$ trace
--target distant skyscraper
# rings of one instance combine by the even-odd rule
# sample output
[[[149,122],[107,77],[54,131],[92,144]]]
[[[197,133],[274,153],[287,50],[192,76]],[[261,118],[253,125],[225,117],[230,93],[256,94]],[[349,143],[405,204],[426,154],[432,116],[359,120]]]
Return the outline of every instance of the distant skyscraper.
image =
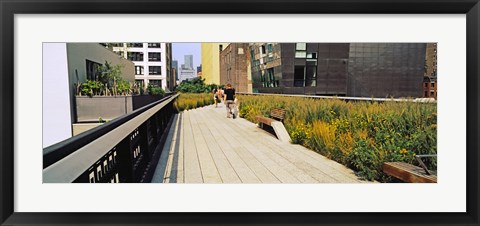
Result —
[[[197,73],[196,75],[195,70],[182,68],[179,72],[179,80],[180,82],[186,80],[191,80],[197,77]]]
[[[175,72],[174,75],[176,80],[178,80],[178,62],[177,60],[173,60],[172,63],[172,68],[175,68]]]
[[[184,60],[185,66],[185,68],[188,69],[194,69],[193,64],[193,55],[186,55],[184,56],[185,62]]]

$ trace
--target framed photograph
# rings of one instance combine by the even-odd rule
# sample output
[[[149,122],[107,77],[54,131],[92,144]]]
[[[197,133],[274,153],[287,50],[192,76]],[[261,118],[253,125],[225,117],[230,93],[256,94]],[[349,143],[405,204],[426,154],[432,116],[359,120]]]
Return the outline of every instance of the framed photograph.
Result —
[[[225,225],[308,225],[366,225],[391,224],[414,225],[478,225],[478,107],[479,21],[480,7],[478,0],[372,1],[240,1],[227,2],[206,0],[173,2],[160,0],[141,2],[123,0],[86,2],[68,1],[0,1],[1,17],[1,94],[0,161],[0,225],[172,225],[220,224]],[[291,99],[306,96],[312,99],[340,99],[341,103],[372,102],[376,109],[366,110],[364,126],[354,132],[354,124],[340,120],[315,122],[292,128],[291,110],[299,117],[301,106]],[[192,89],[169,77],[177,68],[166,66],[162,60],[175,62],[186,85],[197,76],[214,81],[210,66],[204,62],[209,52],[219,59],[219,87],[208,87],[208,100],[202,100],[210,114],[222,115],[220,124],[208,116],[173,112],[189,109],[175,102],[179,96],[168,90]],[[378,127],[385,125],[370,119],[369,111],[387,111],[394,115],[393,105],[382,104],[398,100],[393,96],[418,97],[412,101],[434,101],[433,107],[417,108],[404,105],[397,118],[418,114],[427,119],[415,125],[420,132],[410,134]],[[196,151],[181,153],[185,158],[212,159],[208,164],[197,163],[189,176],[183,168],[192,167],[170,150],[165,151],[166,142],[175,147],[179,134],[211,150],[222,150],[223,146],[242,148],[202,135],[210,133],[205,124],[215,124],[225,140],[233,139],[251,148],[237,153]],[[296,149],[302,157],[275,141],[302,144],[311,131],[324,139],[309,146],[328,158],[309,154],[297,144]],[[371,160],[360,154],[370,149],[380,152],[375,158],[404,160],[416,165],[400,164],[364,165]],[[262,126],[249,129],[227,126],[226,122],[243,122],[249,113]],[[347,113],[354,104],[337,106],[332,102],[328,112],[323,112],[323,118]],[[231,69],[244,68],[250,75],[246,81],[232,80]],[[321,158],[342,162],[339,152],[349,152],[347,165],[353,170],[336,171],[341,165]],[[329,147],[324,140],[333,123],[336,136]],[[89,101],[101,101],[102,113],[92,113]],[[237,136],[254,128],[257,134],[243,141]],[[189,130],[167,129],[192,122],[198,123]],[[323,182],[321,168],[335,174]],[[282,109],[272,107],[271,102],[283,100]],[[71,136],[57,139],[63,128]],[[65,111],[48,111],[52,107],[64,106]],[[429,149],[424,152],[413,152],[410,147]],[[233,99],[232,83],[240,94]],[[354,135],[355,145],[348,141]],[[68,126],[59,126],[64,119]],[[183,55],[168,55],[169,51]]]

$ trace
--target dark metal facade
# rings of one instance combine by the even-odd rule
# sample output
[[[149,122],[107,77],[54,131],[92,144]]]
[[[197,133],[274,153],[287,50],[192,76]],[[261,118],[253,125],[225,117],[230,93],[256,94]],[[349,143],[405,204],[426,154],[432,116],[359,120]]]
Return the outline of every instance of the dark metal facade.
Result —
[[[422,91],[423,77],[425,69],[425,62],[426,44],[422,43],[351,43],[350,47],[348,67],[348,74],[347,95],[357,97],[422,97]]]
[[[423,76],[425,69],[425,60],[426,44],[422,43],[283,43],[256,43],[250,45],[253,91],[261,93],[273,93],[344,96],[363,97],[421,97]]]

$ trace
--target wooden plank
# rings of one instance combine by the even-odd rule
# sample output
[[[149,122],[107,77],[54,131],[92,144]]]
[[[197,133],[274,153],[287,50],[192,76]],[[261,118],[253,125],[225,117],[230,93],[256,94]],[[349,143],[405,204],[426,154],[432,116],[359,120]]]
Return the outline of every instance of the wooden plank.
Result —
[[[230,163],[225,155],[221,149],[215,138],[219,132],[213,130],[212,126],[205,126],[200,128],[207,144],[213,159],[216,165],[221,178],[224,183],[240,183],[242,182]]]
[[[270,114],[272,118],[279,119],[281,122],[285,118],[286,110],[277,108],[273,108],[275,109],[272,109]]]
[[[356,176],[352,170],[311,150],[305,148],[299,145],[289,144],[287,145],[283,144],[279,144],[277,139],[268,136],[261,140],[261,142],[268,146],[272,146],[281,155],[295,164],[299,164],[299,168],[306,167],[304,164],[305,162],[314,167],[335,180],[335,182],[348,183],[352,183],[365,182],[367,181],[362,181]],[[238,129],[242,129],[247,131],[251,131],[253,129],[260,130],[254,126],[252,127],[253,124],[245,120],[238,127]],[[315,172],[312,170],[308,170],[307,168],[303,168],[305,172]],[[327,181],[334,182],[330,180],[332,179],[327,179]]]
[[[256,118],[259,123],[263,123],[269,125],[270,125],[272,121],[274,121],[273,119],[261,116],[256,116]]]
[[[260,140],[252,141],[257,147],[264,147],[265,154],[283,167],[288,169],[288,172],[292,172],[302,183],[316,183],[320,182],[325,183],[331,183],[336,182],[334,178],[330,177],[319,170],[312,167],[308,164],[303,161],[294,161],[294,155],[286,155],[285,150],[289,149],[291,144],[287,144],[283,143],[276,139],[270,139],[270,136],[262,136]],[[237,129],[242,130],[246,132],[242,127],[244,125],[239,125]],[[271,142],[264,142],[268,139]],[[258,134],[257,137],[261,137]]]
[[[225,118],[225,108],[213,110],[218,114],[214,117],[210,116],[204,116],[203,120],[207,121],[209,126],[213,128],[214,131],[220,131],[215,138],[217,143],[235,171],[240,179],[242,183],[261,183],[260,179],[256,175],[242,159],[233,149],[232,144],[225,136],[226,132],[215,125],[223,124],[227,122],[227,120],[234,120]]]
[[[170,170],[171,171],[167,178],[165,178],[165,183],[182,183],[184,182],[183,175],[184,177],[183,166],[183,141],[184,143],[183,136],[183,113],[179,113],[178,116],[178,124],[176,134],[177,135],[176,139],[175,146],[171,147],[173,151],[173,156],[171,165]]]
[[[223,126],[225,130],[230,131],[231,136],[239,142],[241,142],[242,146],[244,147],[261,162],[283,183],[315,183],[319,181],[317,181],[296,167],[287,160],[283,158],[273,151],[272,151],[270,147],[261,144],[260,140],[264,139],[265,134],[261,133],[253,134],[255,133],[247,133],[242,130],[238,128],[228,128],[227,125],[234,125],[238,122],[245,119],[235,119],[235,121],[228,122]]]
[[[401,162],[386,162],[383,166],[383,171],[387,174],[406,182],[413,183],[437,183],[437,177],[433,175],[427,175],[424,170],[420,167],[415,166],[407,163]]]
[[[317,165],[320,167],[326,171],[324,172],[329,172],[328,168],[339,172],[343,175],[347,177],[356,182],[365,183],[372,183],[369,181],[361,180],[355,173],[352,169],[347,168],[347,167],[320,154],[314,151],[297,144],[291,146],[300,153],[304,155],[308,160],[308,157],[314,160],[314,161],[321,162],[321,165]]]
[[[184,183],[184,142],[185,138],[184,137],[184,117],[183,113],[180,113],[179,116],[180,117],[179,124],[179,138],[178,147],[176,150],[175,160],[173,165],[173,169],[176,169],[176,183]]]
[[[193,137],[197,151],[199,161],[204,183],[222,183],[222,180],[218,171],[215,163],[212,156],[211,156],[209,148],[205,140],[204,134],[202,133],[200,128],[207,126],[203,121],[197,119],[199,114],[203,111],[200,110],[196,110],[191,112],[191,125],[193,133]]]
[[[184,111],[184,138],[183,136],[184,142],[184,183],[203,183],[203,177],[201,172],[200,165],[197,152],[197,149],[195,145],[195,141],[193,138],[193,129],[192,131],[190,116],[192,111]]]
[[[216,113],[210,112],[209,111],[209,115],[203,113],[203,118],[214,131],[217,131],[218,135],[216,137],[217,140],[222,139],[230,144],[230,150],[236,153],[236,154],[246,165],[258,179],[251,182],[244,181],[244,183],[257,183],[261,182],[266,183],[278,183],[279,181],[260,163],[256,160],[253,156],[249,155],[249,152],[245,151],[235,138],[230,135],[230,128],[226,128],[221,126],[222,125],[228,124],[229,119],[224,122],[220,122],[213,121],[211,115]]]
[[[228,120],[221,124],[222,125],[217,125],[217,128],[222,131],[228,131],[228,133],[223,135],[230,141],[236,152],[238,153],[255,173],[264,183],[278,183],[279,181],[283,183],[298,183],[299,181],[280,165],[276,163],[272,160],[257,150],[264,147],[252,146],[251,142],[244,140],[245,136],[241,135],[235,133],[235,128],[231,127],[232,123],[236,122],[237,119],[233,120]],[[262,166],[258,165],[259,162]]]
[[[167,184],[171,175],[173,162],[173,158],[175,150],[175,146],[178,139],[177,135],[179,119],[178,114],[173,115],[173,121],[168,133],[165,143],[163,147],[161,155],[152,178],[152,183],[163,183],[166,178]]]

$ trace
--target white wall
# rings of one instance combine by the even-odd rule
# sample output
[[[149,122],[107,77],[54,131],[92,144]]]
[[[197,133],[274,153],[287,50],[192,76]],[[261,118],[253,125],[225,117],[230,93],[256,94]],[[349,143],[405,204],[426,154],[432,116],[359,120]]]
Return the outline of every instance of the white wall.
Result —
[[[148,43],[143,43],[143,47],[114,47],[113,50],[117,51],[122,50],[126,50],[123,55],[126,57],[128,52],[144,52],[144,61],[134,61],[135,66],[144,66],[144,75],[135,75],[135,79],[140,80],[140,79],[144,80],[145,87],[147,87],[149,80],[162,80],[162,88],[165,89],[166,87],[166,78],[167,74],[166,69],[166,54],[165,56],[166,48],[166,43],[161,43],[159,48],[148,48]],[[161,61],[157,62],[148,62],[148,52],[157,52],[161,53]],[[161,75],[149,75],[149,66],[161,66]]]
[[[51,145],[71,137],[72,133],[71,122],[69,83],[67,59],[67,52],[66,43],[43,43],[43,103],[42,108],[43,122],[42,126],[43,148]]]

